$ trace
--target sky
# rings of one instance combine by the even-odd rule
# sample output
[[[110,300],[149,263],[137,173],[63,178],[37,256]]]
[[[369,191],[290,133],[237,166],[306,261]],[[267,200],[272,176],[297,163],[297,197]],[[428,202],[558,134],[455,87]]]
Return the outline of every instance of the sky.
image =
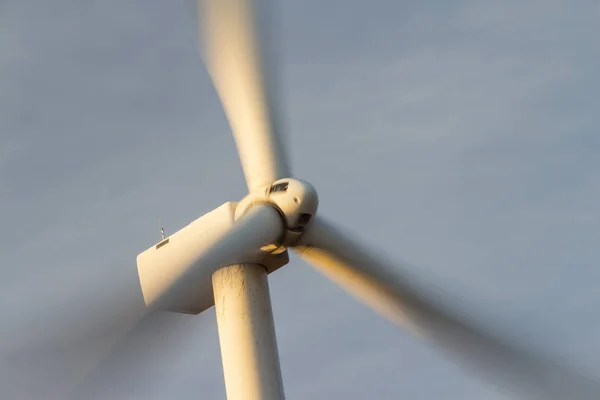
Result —
[[[287,1],[280,2],[278,18],[281,102],[294,174],[316,186],[320,199],[319,211],[390,258],[408,262],[416,275],[445,289],[451,302],[480,323],[526,343],[600,380],[599,255],[600,220],[599,93],[599,2],[582,0],[460,1]],[[198,51],[192,1],[152,2],[133,0],[74,1],[0,0],[0,392],[5,399],[62,399],[90,375],[98,361],[108,358],[110,381],[103,386],[114,399],[225,398],[214,310],[196,316],[170,315],[149,322],[115,351],[110,351],[127,330],[128,318],[142,309],[134,257],[160,239],[160,225],[170,234],[223,203],[242,199],[246,189],[229,127]],[[295,257],[290,264],[269,277],[286,399],[428,399],[509,399],[366,308]]]

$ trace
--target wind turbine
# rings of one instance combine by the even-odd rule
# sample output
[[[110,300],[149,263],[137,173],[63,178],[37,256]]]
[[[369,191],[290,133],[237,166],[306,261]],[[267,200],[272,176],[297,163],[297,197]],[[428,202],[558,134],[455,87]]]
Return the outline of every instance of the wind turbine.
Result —
[[[267,0],[198,0],[198,12],[200,35],[206,64],[231,126],[248,187],[248,195],[238,202],[227,202],[141,253],[137,259],[138,272],[145,303],[150,308],[197,315],[215,305],[227,396],[229,400],[282,400],[284,395],[267,275],[288,263],[289,249],[378,312],[490,378],[531,399],[599,399],[600,390],[595,382],[487,334],[458,317],[461,313],[447,309],[431,292],[416,284],[402,270],[380,257],[377,251],[350,237],[334,224],[318,213],[318,197],[316,189],[309,183],[293,176],[283,144],[283,131],[272,78],[273,64],[268,57],[265,11],[269,4]]]

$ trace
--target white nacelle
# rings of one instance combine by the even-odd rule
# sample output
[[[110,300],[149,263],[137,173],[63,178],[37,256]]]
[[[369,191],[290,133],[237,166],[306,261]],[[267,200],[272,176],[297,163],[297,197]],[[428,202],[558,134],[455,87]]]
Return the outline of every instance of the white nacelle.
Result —
[[[208,252],[231,228],[235,222],[236,203],[228,202],[199,218],[180,230],[138,255],[137,260],[138,274],[145,303],[149,306],[158,305],[160,309],[182,313],[197,314],[211,307],[214,303],[212,283],[212,273],[223,266],[213,261]],[[269,273],[286,264],[289,260],[287,252],[274,255],[266,250],[257,249],[249,254],[231,255],[226,264],[253,263],[264,265]],[[194,280],[181,283],[175,296],[164,300],[163,295],[191,269],[194,269]]]
[[[286,246],[293,245],[306,230],[310,225],[316,213],[318,205],[318,197],[315,188],[307,182],[301,180],[289,178],[285,178],[279,180],[268,186],[262,187],[251,193],[239,203],[235,213],[235,218],[238,219],[254,204],[265,203],[273,205],[281,214],[286,227],[286,233],[280,251]]]

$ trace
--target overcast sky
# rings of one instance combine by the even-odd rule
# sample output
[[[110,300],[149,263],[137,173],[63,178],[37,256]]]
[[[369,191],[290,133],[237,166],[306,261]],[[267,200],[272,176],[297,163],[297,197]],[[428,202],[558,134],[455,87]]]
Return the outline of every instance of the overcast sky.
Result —
[[[292,165],[297,176],[312,182],[320,193],[320,211],[392,258],[406,260],[418,275],[444,288],[474,319],[539,348],[600,379],[600,267],[600,133],[600,78],[600,4],[593,0],[383,1],[285,1],[280,5],[280,79]],[[140,310],[134,257],[160,239],[159,225],[171,233],[223,203],[243,198],[246,189],[230,131],[196,47],[196,33],[192,1],[103,0],[82,2],[71,0],[0,0],[0,397],[8,399],[62,399],[125,328],[106,329],[105,318]],[[507,399],[370,311],[296,258],[269,278],[287,399],[302,399]],[[136,359],[111,370],[120,372],[109,386],[112,399],[225,399],[214,310],[197,317],[171,316],[146,332]],[[73,341],[98,328],[96,340]]]

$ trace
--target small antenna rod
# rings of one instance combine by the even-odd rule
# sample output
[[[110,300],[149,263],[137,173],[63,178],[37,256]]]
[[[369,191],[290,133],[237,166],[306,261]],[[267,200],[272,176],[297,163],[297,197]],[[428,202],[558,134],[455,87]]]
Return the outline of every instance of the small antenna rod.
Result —
[[[165,240],[165,233],[164,229],[161,225],[161,221],[162,220],[158,219],[158,226],[160,230],[161,236],[161,241]]]

